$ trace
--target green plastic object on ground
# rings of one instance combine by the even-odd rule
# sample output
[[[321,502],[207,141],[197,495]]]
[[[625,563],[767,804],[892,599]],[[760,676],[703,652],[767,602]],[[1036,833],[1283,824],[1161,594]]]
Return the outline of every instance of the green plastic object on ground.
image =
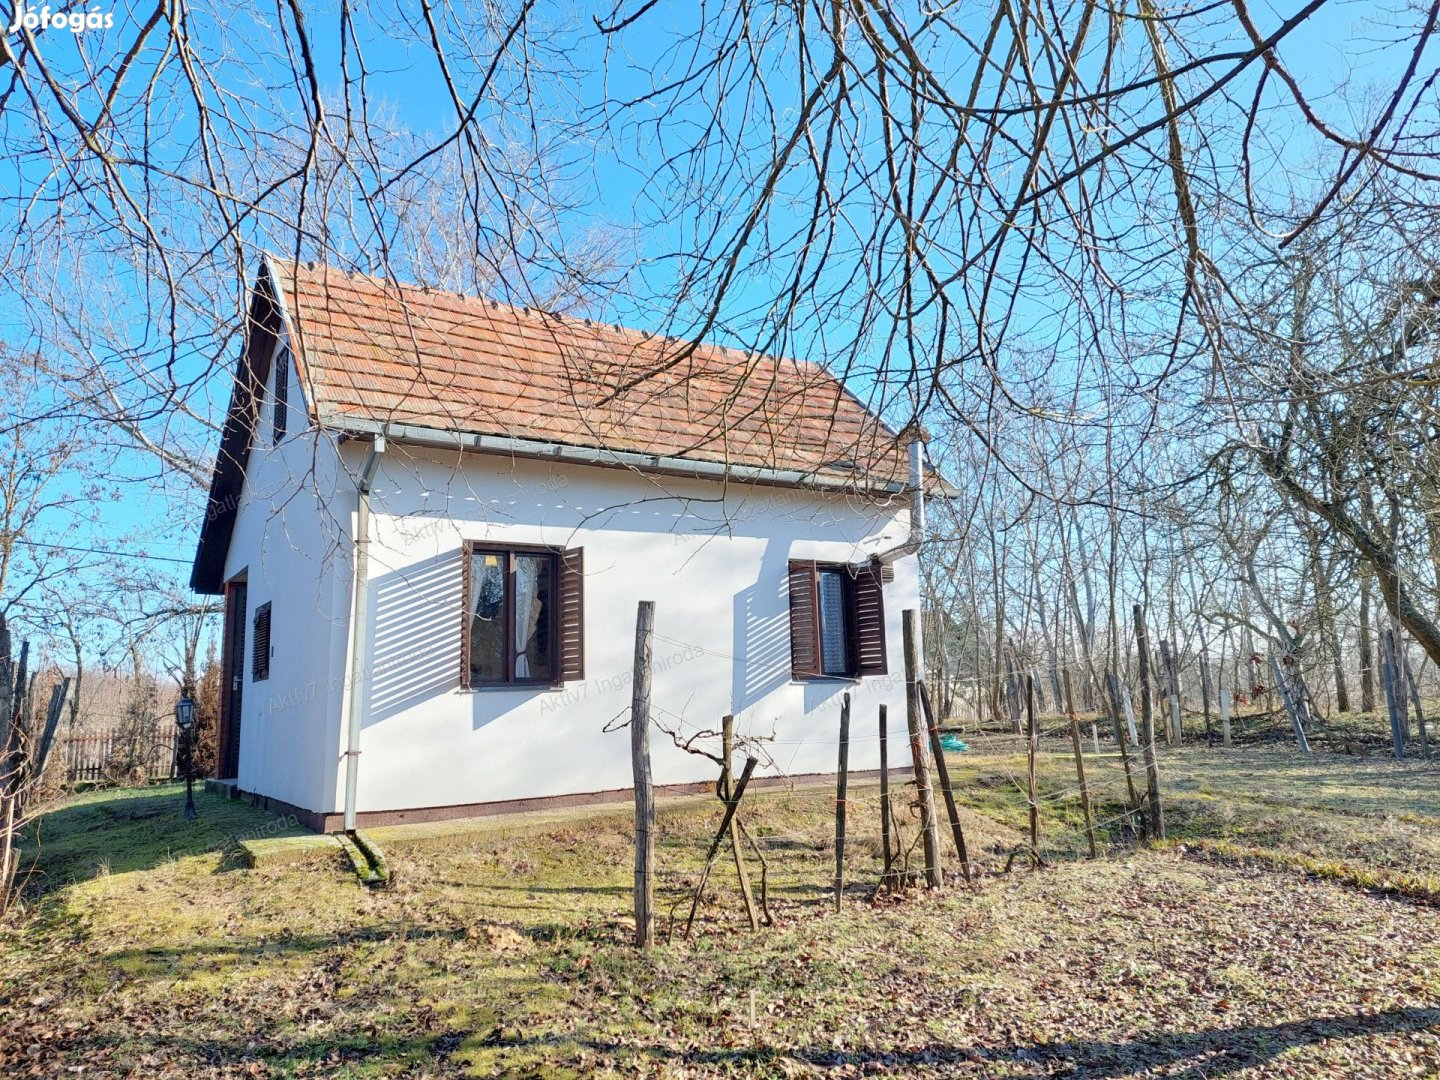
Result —
[[[940,740],[940,744],[943,749],[947,751],[964,752],[969,750],[968,744],[954,734],[942,734]]]

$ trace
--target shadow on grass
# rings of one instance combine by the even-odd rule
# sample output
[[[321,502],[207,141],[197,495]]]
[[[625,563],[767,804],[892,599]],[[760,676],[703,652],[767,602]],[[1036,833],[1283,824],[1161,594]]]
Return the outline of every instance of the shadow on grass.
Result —
[[[236,939],[223,942],[205,941],[190,945],[119,949],[104,953],[103,960],[105,966],[124,971],[129,978],[172,978],[214,963],[235,960],[253,961],[263,957],[297,956],[302,957],[369,944],[435,941],[458,942],[467,939],[467,929],[462,927],[417,927],[401,922],[391,922],[327,934],[295,934],[282,932],[272,937]]]
[[[389,1068],[422,1068],[457,1054],[461,1059],[479,1053],[503,1054],[513,1076],[580,1076],[580,1053],[624,1059],[642,1056],[653,1063],[771,1074],[783,1060],[815,1067],[844,1067],[891,1071],[925,1068],[985,1075],[988,1064],[1006,1063],[1007,1075],[1052,1076],[1060,1069],[1069,1076],[1119,1079],[1157,1068],[1180,1080],[1203,1080],[1261,1066],[1291,1050],[1341,1040],[1427,1031],[1440,1026],[1440,1009],[1403,1008],[1372,1015],[1315,1018],[1278,1024],[1158,1034],[1129,1041],[1080,1040],[1056,1043],[971,1046],[931,1043],[906,1051],[883,1051],[864,1046],[841,1052],[831,1048],[776,1045],[678,1050],[630,1041],[589,1040],[551,1033],[518,1038],[500,1026],[487,1031],[376,1032],[285,1041],[258,1040],[254,1037],[155,1037],[148,1041],[155,1059],[171,1066],[224,1068],[256,1063],[284,1072],[318,1067],[333,1070],[384,1063]],[[101,1062],[118,1050],[115,1041],[89,1034],[55,1040],[45,1048],[52,1062],[56,1055]]]
[[[399,1071],[412,1076],[411,1070],[446,1058],[458,1043],[455,1038],[441,1033],[416,1035],[380,1032],[372,1034],[341,1034],[328,1038],[312,1038],[297,1042],[269,1044],[244,1036],[220,1038],[198,1035],[192,1037],[152,1036],[145,1040],[150,1068],[165,1068],[164,1075],[193,1075],[201,1071],[221,1070],[227,1075],[352,1075],[351,1069],[364,1069],[364,1075],[378,1075],[372,1070],[379,1065],[387,1076]],[[94,1035],[70,1041],[60,1041],[46,1048],[52,1055],[105,1068],[108,1063],[133,1057],[133,1044]]]
[[[27,888],[33,895],[97,876],[147,870],[177,858],[211,854],[217,856],[217,870],[232,869],[239,865],[234,856],[238,842],[249,839],[310,835],[296,820],[253,808],[245,802],[199,791],[194,795],[199,817],[193,821],[184,820],[184,785],[168,785],[161,787],[88,792],[50,810],[28,827],[22,841],[22,876],[27,877]]]
[[[828,1047],[753,1046],[718,1049],[696,1048],[680,1052],[666,1048],[553,1035],[517,1036],[498,1028],[488,1034],[476,1032],[477,1045],[496,1051],[531,1051],[539,1055],[571,1050],[620,1055],[638,1052],[656,1062],[735,1067],[771,1065],[786,1058],[821,1067],[859,1067],[867,1071],[877,1067],[885,1070],[956,1065],[982,1070],[987,1062],[1021,1063],[1031,1075],[1066,1075],[1091,1078],[1121,1078],[1162,1066],[1166,1076],[1183,1080],[1206,1080],[1262,1065],[1292,1049],[1354,1038],[1435,1031],[1440,1028],[1440,1009],[1404,1008],[1370,1015],[1316,1017],[1282,1023],[1186,1032],[1166,1032],[1127,1041],[1077,1040],[1058,1043],[959,1046],[935,1042],[904,1051],[856,1047],[841,1051]]]

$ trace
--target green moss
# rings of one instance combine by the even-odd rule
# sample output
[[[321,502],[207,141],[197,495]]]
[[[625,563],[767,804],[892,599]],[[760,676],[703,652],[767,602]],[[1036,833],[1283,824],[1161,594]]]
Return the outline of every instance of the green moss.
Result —
[[[391,874],[387,859],[379,846],[371,836],[357,830],[353,836],[354,843],[364,857],[371,872],[371,879],[368,883],[384,886],[389,883]]]

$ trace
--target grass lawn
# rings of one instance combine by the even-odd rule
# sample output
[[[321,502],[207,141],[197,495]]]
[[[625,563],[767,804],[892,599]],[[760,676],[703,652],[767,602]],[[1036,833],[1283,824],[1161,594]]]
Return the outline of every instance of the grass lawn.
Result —
[[[56,808],[41,824],[32,899],[22,918],[0,931],[0,1074],[7,1076],[852,1076],[888,1073],[1005,1077],[1440,1076],[1440,767],[1259,748],[1165,750],[1160,763],[1172,843],[1143,850],[1124,844],[1123,773],[1109,754],[1086,760],[1107,853],[1088,861],[1068,743],[1047,742],[1039,763],[1045,868],[1002,870],[1028,829],[1023,756],[997,738],[949,759],[969,842],[982,871],[975,887],[877,897],[879,830],[876,784],[852,785],[847,897],[833,914],[833,792],[817,789],[749,795],[745,818],[766,852],[774,927],[749,932],[728,858],[718,864],[692,940],[670,939],[644,955],[628,945],[632,842],[628,807],[373,830],[395,873],[391,889],[365,890],[334,848],[243,868],[235,841],[295,832],[242,804],[200,795],[200,822],[183,822],[175,788],[93,793]],[[659,846],[661,935],[685,908],[720,811],[713,798],[662,803]]]

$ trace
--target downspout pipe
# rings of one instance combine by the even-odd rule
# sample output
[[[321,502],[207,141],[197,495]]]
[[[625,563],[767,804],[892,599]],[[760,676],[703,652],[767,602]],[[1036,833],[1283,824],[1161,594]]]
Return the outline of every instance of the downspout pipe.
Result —
[[[892,564],[902,558],[918,553],[926,534],[925,475],[925,456],[924,445],[928,438],[924,431],[917,426],[909,445],[909,482],[908,487],[911,497],[909,534],[905,540],[896,546],[872,556],[872,562],[883,566]],[[917,641],[917,670],[913,676],[921,680],[925,679],[923,643]]]
[[[909,536],[897,546],[874,554],[873,559],[886,566],[918,552],[926,536],[926,506],[924,485],[925,473],[925,444],[929,438],[922,430],[914,436],[909,444],[909,481],[908,488],[911,498]]]
[[[354,577],[351,618],[351,667],[349,683],[348,719],[345,758],[344,830],[349,833],[355,831],[361,730],[365,712],[365,674],[368,664],[368,579],[371,483],[386,449],[385,436],[377,435],[370,443],[357,483]]]

